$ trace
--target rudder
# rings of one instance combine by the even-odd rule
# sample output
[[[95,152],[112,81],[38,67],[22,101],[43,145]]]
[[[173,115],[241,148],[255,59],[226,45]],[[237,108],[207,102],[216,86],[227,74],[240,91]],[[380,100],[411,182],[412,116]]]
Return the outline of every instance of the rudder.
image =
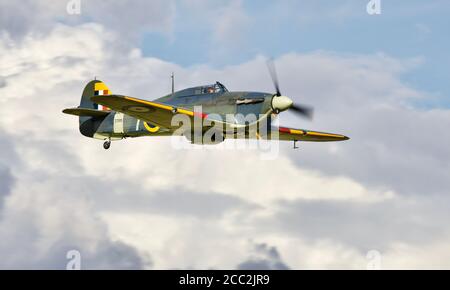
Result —
[[[101,81],[97,80],[93,80],[86,85],[83,91],[80,104],[80,108],[85,108],[106,111],[110,110],[110,109],[101,105],[93,103],[90,98],[97,95],[109,95],[112,93],[109,89],[106,85],[106,84]]]
[[[99,80],[91,80],[85,87],[83,91],[81,99],[79,108],[83,109],[87,109],[101,111],[107,113],[111,111],[110,109],[104,106],[95,103],[91,101],[91,97],[98,95],[109,95],[112,93],[106,85],[106,84]],[[84,135],[84,136],[93,137],[101,123],[107,115],[96,114],[91,116],[79,116],[79,125],[80,133]]]

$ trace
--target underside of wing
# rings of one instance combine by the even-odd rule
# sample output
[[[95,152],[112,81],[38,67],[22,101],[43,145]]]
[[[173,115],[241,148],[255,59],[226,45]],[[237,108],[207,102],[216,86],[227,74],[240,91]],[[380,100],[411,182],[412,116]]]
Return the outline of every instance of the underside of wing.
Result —
[[[279,136],[279,140],[284,141],[299,141],[322,142],[344,141],[349,139],[349,137],[342,135],[338,134],[321,132],[301,129],[295,129],[284,127],[278,127]]]
[[[193,111],[165,104],[124,96],[116,95],[108,95],[106,96],[95,96],[90,99],[94,102],[106,106],[116,111],[132,116],[136,118],[168,129],[172,128],[171,122],[174,114],[183,114],[193,118],[196,113]],[[206,118],[206,114],[199,114],[199,117]]]

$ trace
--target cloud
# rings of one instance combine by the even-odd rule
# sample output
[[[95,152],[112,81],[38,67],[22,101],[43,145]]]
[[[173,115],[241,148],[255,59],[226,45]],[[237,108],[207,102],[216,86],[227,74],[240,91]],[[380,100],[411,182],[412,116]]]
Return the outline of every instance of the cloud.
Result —
[[[173,23],[175,15],[175,1],[151,1],[137,0],[131,5],[125,1],[118,0],[108,1],[99,0],[79,1],[80,5],[80,14],[69,14],[67,11],[67,6],[71,1],[60,1],[56,2],[47,0],[29,0],[18,2],[13,2],[5,0],[0,0],[0,26],[4,32],[8,32],[9,36],[14,39],[19,40],[28,35],[42,35],[51,31],[57,23],[62,23],[72,25],[77,25],[89,22],[93,22],[98,23],[113,30],[118,31],[123,39],[137,41],[141,32],[155,32],[169,35],[173,29]]]
[[[448,237],[441,240],[428,243],[424,245],[417,245],[405,243],[394,243],[388,252],[381,255],[381,267],[388,269],[448,269],[448,260],[450,256],[450,252],[447,245],[449,241]],[[427,260],[427,264],[423,262]]]
[[[65,5],[62,1],[55,5],[48,5],[50,1],[30,1],[14,2],[3,0],[0,3],[0,26],[2,29],[2,33],[8,32],[11,37],[22,37],[28,33],[32,28],[40,27],[43,29],[51,29],[51,19],[58,14],[59,9],[61,14],[65,13]]]
[[[329,150],[323,151],[320,147],[309,144],[303,145],[311,152],[303,157],[291,152],[291,156],[301,166],[322,171],[334,175],[339,174],[350,176],[359,182],[373,187],[388,188],[400,194],[431,194],[444,193],[448,179],[446,175],[448,163],[443,162],[442,156],[448,156],[448,151],[445,145],[450,138],[443,126],[450,123],[448,109],[422,110],[413,106],[414,100],[432,98],[427,94],[413,90],[401,81],[402,74],[418,65],[417,60],[396,60],[383,55],[365,57],[339,57],[320,52],[307,57],[303,56],[287,55],[279,61],[281,82],[287,95],[298,96],[298,102],[310,103],[316,107],[316,118],[313,125],[319,129],[340,131],[353,138],[343,146],[329,145]],[[299,75],[298,81],[294,82],[284,70],[293,75]],[[310,65],[310,61],[318,64],[315,68]],[[436,140],[431,145],[429,140]],[[420,138],[416,133],[421,131]]]
[[[3,77],[0,77],[0,88],[2,88],[6,86],[6,82]]]
[[[5,199],[9,194],[14,180],[10,172],[9,172],[8,168],[1,166],[0,167],[0,210],[2,209],[4,202]]]
[[[0,169],[0,199],[2,207],[0,222],[0,233],[3,238],[0,244],[0,254],[2,258],[0,269],[65,269],[67,263],[66,254],[69,250],[77,250],[81,252],[82,269],[136,269],[147,268],[151,266],[151,260],[149,255],[139,253],[136,249],[118,240],[112,240],[104,222],[100,220],[89,201],[89,196],[83,190],[82,179],[77,179],[73,176],[76,171],[71,169],[62,170],[63,167],[77,167],[76,160],[71,159],[69,155],[60,153],[60,148],[54,144],[38,142],[41,147],[31,143],[19,145],[20,141],[10,135],[7,143],[0,139],[2,146],[2,153],[13,152],[1,158]],[[40,166],[54,160],[65,160],[65,164],[52,163],[45,166]],[[39,154],[34,155],[33,150],[39,150]],[[34,148],[28,152],[27,146]],[[16,155],[16,150],[21,153]]]
[[[0,244],[0,254],[2,258],[0,269],[65,269],[67,263],[66,252],[75,248],[81,252],[82,269],[101,269],[105,268],[138,269],[152,267],[150,255],[140,253],[134,248],[118,240],[112,240],[104,222],[100,220],[88,200],[89,196],[83,194],[83,183],[86,178],[77,178],[83,171],[76,157],[68,150],[64,143],[58,142],[56,137],[61,133],[57,124],[50,129],[52,121],[59,110],[53,109],[50,100],[39,96],[39,92],[56,89],[58,82],[66,82],[63,77],[57,80],[43,72],[50,67],[64,67],[69,64],[61,58],[62,54],[70,55],[72,52],[47,49],[47,54],[40,50],[42,46],[32,51],[4,47],[7,40],[3,38],[0,46],[4,49],[11,49],[16,53],[1,64],[10,64],[7,76],[12,82],[0,89],[4,97],[1,102],[5,115],[1,118],[0,141],[1,146],[0,159],[0,204],[1,208],[0,231],[3,238]],[[43,84],[33,86],[33,77],[37,79],[40,73]],[[24,86],[29,86],[24,90],[18,90],[17,81],[23,81]],[[60,42],[62,35],[57,32],[52,41]],[[44,43],[27,40],[25,44],[45,45]],[[10,111],[15,107],[22,113],[16,114]],[[54,91],[57,97],[65,94]],[[78,60],[74,60],[71,64],[75,67]],[[50,75],[55,71],[47,71]],[[72,41],[77,42],[77,36]]]
[[[147,191],[141,189],[141,193],[134,191],[130,192],[129,185],[118,192],[113,189],[107,193],[98,197],[98,204],[100,208],[108,211],[152,213],[167,215],[174,215],[180,217],[184,216],[202,218],[219,218],[226,214],[229,210],[235,210],[238,208],[254,208],[256,205],[249,204],[239,198],[224,194],[219,194],[211,192],[206,193],[196,192],[191,192],[181,189],[176,189],[158,192],[153,192],[149,195]],[[130,199],[123,201],[124,195]]]
[[[0,243],[0,252],[2,256],[1,269],[65,269],[67,263],[66,254],[69,250],[78,250],[81,254],[81,269],[138,269],[150,267],[151,261],[148,255],[141,254],[134,248],[120,241],[112,240],[104,224],[96,215],[86,200],[79,201],[71,196],[80,198],[79,192],[68,190],[59,189],[54,185],[44,185],[28,180],[18,179],[18,187],[13,189],[3,212],[3,217],[0,222],[1,228],[0,232],[4,238]],[[32,175],[48,179],[44,174],[35,171]],[[70,184],[61,184],[61,187],[70,188]],[[27,185],[36,188],[30,190]]]
[[[271,220],[276,222],[270,226],[288,231],[293,235],[297,235],[301,238],[312,240],[330,239],[356,248],[362,252],[374,249],[381,251],[387,251],[393,241],[406,243],[410,245],[417,245],[431,243],[437,240],[446,239],[449,233],[446,222],[448,215],[446,208],[439,205],[448,203],[446,197],[433,198],[428,196],[413,199],[403,198],[396,198],[372,204],[343,201],[309,201],[299,200],[295,202],[284,202],[276,214],[276,218]],[[424,220],[436,220],[432,223],[421,222]],[[271,221],[266,220],[260,222],[263,224]]]
[[[11,167],[10,167],[12,163],[18,163],[19,161],[15,151],[12,147],[10,141],[8,140],[9,136],[4,132],[0,128],[0,144],[2,149],[0,153],[0,214],[1,214],[4,205],[5,201],[10,194],[15,181],[15,179],[11,171]],[[0,215],[0,220],[2,216]]]
[[[247,260],[239,264],[237,267],[238,270],[288,270],[289,268],[281,259],[280,255],[278,251],[275,247],[271,247],[264,243],[257,244],[257,242],[254,246],[254,255],[256,256],[251,257]]]
[[[118,0],[112,1],[87,1],[83,2],[83,14],[87,14],[88,21],[99,23],[111,30],[116,31],[120,34],[122,38],[127,39],[131,36],[139,39],[139,34],[144,33],[155,32],[164,34],[170,36],[174,28],[174,21],[176,13],[175,1],[160,0],[152,1],[148,1],[142,0],[134,1],[132,5],[126,1]]]
[[[248,43],[245,36],[250,32],[250,22],[251,24],[250,16],[246,13],[240,0],[235,1],[231,1],[226,6],[213,9],[211,15],[215,15],[210,20],[213,27],[212,36],[212,40],[219,49],[212,52],[213,54],[211,57],[219,58],[224,56],[231,51],[237,52],[243,48],[241,47],[247,47]],[[234,44],[239,43],[239,46]]]
[[[336,144],[302,144],[302,150],[292,151],[290,145],[281,145],[279,159],[263,162],[255,150],[174,150],[168,138],[147,138],[114,142],[110,151],[103,151],[100,141],[84,138],[78,134],[78,119],[61,114],[61,109],[78,105],[83,85],[96,74],[115,92],[151,99],[168,92],[170,71],[177,71],[177,88],[221,80],[233,90],[273,90],[262,58],[220,69],[203,66],[186,68],[151,57],[144,57],[138,48],[126,49],[117,33],[99,24],[67,25],[57,24],[47,34],[16,41],[4,35],[0,40],[0,61],[6,86],[0,88],[2,112],[0,125],[2,136],[2,158],[4,166],[15,181],[4,203],[0,228],[0,251],[2,268],[60,268],[65,266],[65,250],[78,249],[87,268],[235,268],[365,268],[365,250],[375,247],[382,251],[387,266],[402,266],[402,255],[417,249],[422,251],[447,240],[446,212],[444,208],[448,151],[446,150],[448,110],[425,111],[411,106],[411,100],[429,97],[401,82],[401,75],[421,64],[415,59],[400,60],[384,55],[339,55],[328,52],[285,55],[276,60],[283,92],[298,101],[316,105],[317,117],[314,123],[304,123],[301,127],[346,133],[352,138],[349,142]],[[282,123],[297,126],[300,121],[288,113],[280,117]],[[434,262],[418,254],[413,265],[426,267]],[[249,250],[248,240],[258,241]]]

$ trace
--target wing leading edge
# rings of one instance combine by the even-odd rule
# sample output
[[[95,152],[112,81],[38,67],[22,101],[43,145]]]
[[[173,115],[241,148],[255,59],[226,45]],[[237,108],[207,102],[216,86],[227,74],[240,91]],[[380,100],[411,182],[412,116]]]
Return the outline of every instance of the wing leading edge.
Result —
[[[284,141],[301,141],[320,142],[324,142],[343,141],[351,139],[346,136],[338,134],[322,132],[308,130],[300,129],[296,129],[284,127],[278,127],[279,135],[279,140]]]

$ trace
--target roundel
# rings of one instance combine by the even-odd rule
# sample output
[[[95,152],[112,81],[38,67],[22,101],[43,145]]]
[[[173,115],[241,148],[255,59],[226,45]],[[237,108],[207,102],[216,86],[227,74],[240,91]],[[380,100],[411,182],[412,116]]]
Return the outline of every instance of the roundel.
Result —
[[[155,133],[159,131],[160,127],[150,124],[149,124],[146,122],[143,123],[146,130],[151,133]]]
[[[143,106],[131,106],[126,109],[132,112],[141,113],[149,112],[151,110],[147,107]]]

